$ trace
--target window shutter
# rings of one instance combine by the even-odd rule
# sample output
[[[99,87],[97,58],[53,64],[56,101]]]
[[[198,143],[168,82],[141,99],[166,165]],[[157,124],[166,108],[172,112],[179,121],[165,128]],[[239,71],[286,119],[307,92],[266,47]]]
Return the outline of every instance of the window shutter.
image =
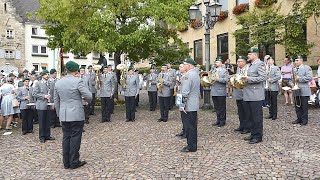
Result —
[[[5,57],[5,50],[1,49],[0,50],[0,59],[4,59]]]
[[[15,59],[20,60],[21,58],[21,51],[17,50],[15,52]]]

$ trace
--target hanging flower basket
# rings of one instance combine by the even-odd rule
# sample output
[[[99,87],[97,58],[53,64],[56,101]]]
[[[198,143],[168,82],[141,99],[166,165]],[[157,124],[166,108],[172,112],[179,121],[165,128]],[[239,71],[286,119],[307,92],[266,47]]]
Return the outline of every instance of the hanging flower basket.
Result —
[[[238,15],[239,15],[245,12],[249,11],[249,3],[244,3],[239,5],[238,5],[233,8],[233,14]]]
[[[261,8],[268,7],[275,3],[277,3],[277,0],[255,0],[255,2],[254,2],[256,7]]]
[[[219,16],[218,17],[217,21],[221,21],[225,20],[228,16],[228,11],[221,11]]]

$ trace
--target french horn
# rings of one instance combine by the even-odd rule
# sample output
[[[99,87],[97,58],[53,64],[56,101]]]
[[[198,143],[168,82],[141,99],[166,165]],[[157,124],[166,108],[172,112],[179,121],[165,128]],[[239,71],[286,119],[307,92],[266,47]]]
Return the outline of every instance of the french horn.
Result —
[[[119,81],[121,86],[125,89],[126,87],[126,76],[128,68],[127,65],[123,64],[118,64],[116,67],[116,69],[120,71],[121,75],[120,73],[120,81]]]

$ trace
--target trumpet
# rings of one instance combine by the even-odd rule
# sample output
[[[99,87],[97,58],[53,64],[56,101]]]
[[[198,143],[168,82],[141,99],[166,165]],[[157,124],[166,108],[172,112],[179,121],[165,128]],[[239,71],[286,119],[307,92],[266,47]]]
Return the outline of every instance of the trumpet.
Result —
[[[119,64],[115,67],[120,71],[121,75],[120,73],[120,81],[119,81],[121,86],[122,86],[123,89],[127,88],[126,87],[126,76],[128,69],[128,67],[124,64]]]
[[[97,89],[100,90],[100,82],[101,84],[100,77],[100,69],[103,67],[100,65],[94,65],[93,68],[94,71],[96,76],[96,81]]]

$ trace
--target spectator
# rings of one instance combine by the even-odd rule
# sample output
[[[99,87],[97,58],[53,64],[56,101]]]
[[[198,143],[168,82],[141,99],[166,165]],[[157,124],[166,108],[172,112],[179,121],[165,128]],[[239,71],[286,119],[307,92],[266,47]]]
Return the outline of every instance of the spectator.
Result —
[[[293,104],[292,91],[291,92],[292,84],[292,70],[293,68],[291,64],[291,61],[287,56],[284,60],[284,66],[281,67],[282,81],[282,89],[284,90],[285,102],[286,106],[289,102],[290,101],[292,105]]]

